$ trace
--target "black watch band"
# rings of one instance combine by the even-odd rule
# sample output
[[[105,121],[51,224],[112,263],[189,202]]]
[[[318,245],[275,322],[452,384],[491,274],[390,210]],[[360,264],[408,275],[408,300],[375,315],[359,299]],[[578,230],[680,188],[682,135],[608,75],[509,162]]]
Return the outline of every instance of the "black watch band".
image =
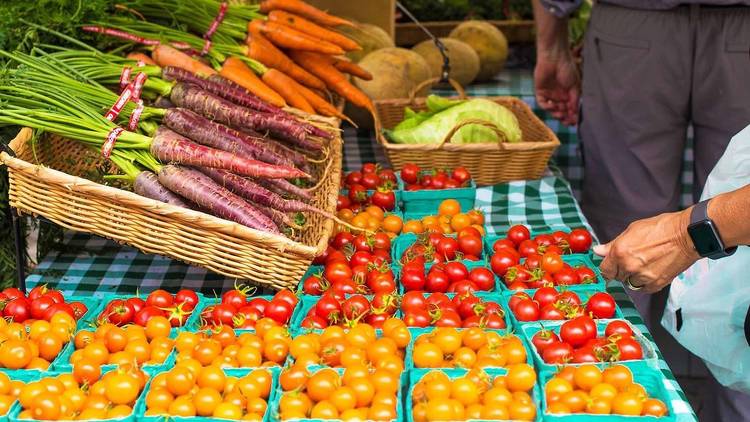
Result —
[[[732,255],[737,248],[736,247],[728,248],[725,247],[717,227],[709,217],[707,211],[709,199],[698,203],[691,209],[690,224],[687,229],[696,250],[700,256],[712,259],[718,259]]]

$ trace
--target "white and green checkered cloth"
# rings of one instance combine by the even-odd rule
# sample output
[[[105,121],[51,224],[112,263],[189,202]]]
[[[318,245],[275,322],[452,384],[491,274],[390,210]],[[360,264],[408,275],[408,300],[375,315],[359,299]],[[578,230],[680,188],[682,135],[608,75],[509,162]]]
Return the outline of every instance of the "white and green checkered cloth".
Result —
[[[159,288],[175,291],[180,288],[189,288],[210,296],[233,287],[235,281],[199,268],[160,256],[144,254],[131,247],[123,246],[111,241],[85,234],[68,232],[61,248],[45,257],[27,280],[28,287],[45,283],[68,294],[100,296],[109,293],[133,293],[137,291],[149,291]],[[575,199],[569,183],[561,176],[560,170],[552,169],[544,179],[516,182],[477,189],[476,205],[486,213],[489,233],[501,233],[512,224],[527,224],[534,230],[568,230],[578,227],[589,227]],[[363,162],[387,163],[381,149],[374,140],[373,133],[347,127],[345,131],[344,165],[346,169],[359,168]],[[506,72],[501,76],[502,84],[484,85],[469,89],[470,94],[491,95],[517,95],[534,106],[529,72]],[[575,152],[577,140],[575,130],[560,126],[554,121],[544,119],[564,142],[556,158],[557,165],[573,182],[580,181],[580,163]],[[697,419],[685,396],[660,353],[659,366],[665,378],[665,385],[678,422],[691,422]],[[618,283],[609,287],[627,319],[641,330],[648,339],[653,340],[631,301]]]

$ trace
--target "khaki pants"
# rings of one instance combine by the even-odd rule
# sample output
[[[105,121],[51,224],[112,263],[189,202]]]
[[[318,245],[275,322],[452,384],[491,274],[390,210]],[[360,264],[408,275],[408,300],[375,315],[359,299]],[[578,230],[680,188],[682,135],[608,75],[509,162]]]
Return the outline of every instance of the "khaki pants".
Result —
[[[579,132],[585,169],[581,205],[601,241],[613,240],[632,221],[679,209],[681,190],[681,172],[688,127],[692,125],[694,142],[693,173],[694,198],[698,198],[708,175],[724,151],[732,136],[750,123],[750,7],[724,7],[682,6],[668,11],[653,11],[629,9],[598,2],[593,9],[584,47],[582,103]],[[689,352],[680,347],[659,324],[667,293],[666,289],[655,296],[633,294],[634,300],[670,365],[677,374],[690,375]],[[701,421],[750,420],[750,396],[730,392],[713,381],[715,403],[707,404],[706,409],[710,414],[701,415]]]

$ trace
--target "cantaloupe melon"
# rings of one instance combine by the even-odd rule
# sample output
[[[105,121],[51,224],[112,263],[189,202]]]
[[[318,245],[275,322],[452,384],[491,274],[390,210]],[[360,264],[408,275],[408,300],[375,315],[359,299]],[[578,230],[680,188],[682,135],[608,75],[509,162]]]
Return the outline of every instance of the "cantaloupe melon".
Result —
[[[450,32],[449,37],[460,40],[472,47],[478,55],[480,63],[480,69],[476,79],[478,81],[485,81],[490,80],[501,71],[505,64],[508,54],[508,47],[507,40],[500,30],[493,25],[485,21],[471,20],[459,24],[455,29]]]
[[[355,26],[351,27],[343,26],[335,28],[358,43],[362,48],[361,50],[351,51],[346,54],[352,61],[357,62],[370,53],[381,48],[395,47],[394,41],[385,30],[375,25],[364,23],[355,23]]]
[[[450,66],[449,77],[457,81],[463,86],[470,84],[476,77],[479,72],[480,66],[479,56],[469,45],[457,39],[447,38],[441,38],[440,40],[444,46],[448,57]],[[412,50],[424,57],[430,67],[431,71],[432,77],[440,77],[442,72],[443,62],[443,58],[438,48],[433,40],[426,40],[413,47]]]
[[[417,85],[431,77],[430,67],[422,56],[408,49],[394,48],[381,49],[370,53],[359,62],[360,66],[371,73],[374,77],[370,82],[355,78],[353,83],[373,100],[393,98],[406,98]],[[425,88],[425,92],[430,88]]]

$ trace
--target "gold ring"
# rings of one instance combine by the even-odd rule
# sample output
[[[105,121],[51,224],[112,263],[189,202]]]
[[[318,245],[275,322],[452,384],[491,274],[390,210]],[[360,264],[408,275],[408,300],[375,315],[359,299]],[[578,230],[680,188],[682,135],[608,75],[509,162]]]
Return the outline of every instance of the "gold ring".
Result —
[[[642,290],[643,286],[635,286],[631,283],[630,278],[630,276],[628,276],[625,281],[626,286],[631,290],[634,291]]]

